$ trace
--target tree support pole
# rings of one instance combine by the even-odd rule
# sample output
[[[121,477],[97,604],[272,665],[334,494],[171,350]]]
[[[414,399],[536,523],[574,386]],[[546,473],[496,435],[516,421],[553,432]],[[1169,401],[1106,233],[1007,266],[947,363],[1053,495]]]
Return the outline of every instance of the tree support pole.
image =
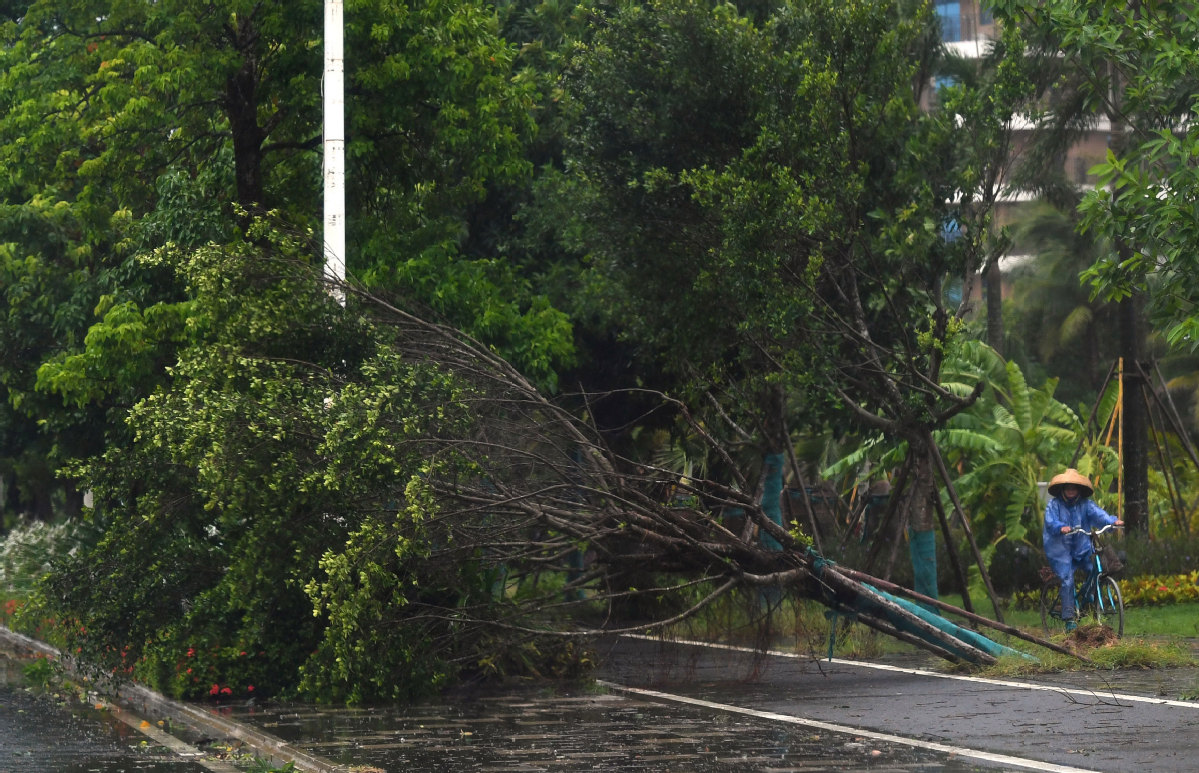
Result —
[[[988,572],[969,523],[962,508],[950,475],[943,458],[930,432],[927,432],[927,440],[931,455],[954,506],[954,509],[967,537],[994,610],[996,621],[1003,622],[1002,612],[997,595],[994,590]]]
[[[1164,394],[1164,399],[1158,395],[1156,390],[1148,390],[1157,402],[1163,406],[1164,412],[1170,420],[1170,424],[1179,438],[1193,465],[1199,470],[1199,458],[1191,441],[1189,434],[1185,429],[1181,417],[1170,393],[1156,361],[1153,362],[1154,368],[1158,382]]]
[[[881,619],[847,610],[838,610],[838,612],[859,622],[883,634],[925,650],[937,656],[956,664],[962,662],[962,658],[949,650],[931,643],[920,637],[902,630],[891,624]]]
[[[818,553],[823,553],[817,520],[807,493],[807,488],[790,440],[789,432],[785,431],[787,439],[785,446],[788,460],[800,490],[804,511],[807,517],[812,533],[813,544]]]
[[[1084,431],[1080,438],[1069,466],[1076,468],[1078,460],[1081,456],[1086,434],[1093,426],[1097,432],[1102,433],[1103,428],[1098,426],[1095,419],[1103,395],[1112,379],[1117,367],[1117,363],[1113,362],[1099,390],[1095,401],[1091,407],[1090,411]]]
[[[953,539],[950,525],[939,495],[933,499],[944,537],[948,556],[956,577],[963,600],[963,605],[970,613],[974,612],[972,601],[970,597],[967,577],[956,546]]]
[[[892,485],[892,489],[883,516],[874,533],[874,538],[866,558],[866,567],[874,567],[879,558],[886,535],[895,530],[895,520],[900,510],[904,492],[908,486],[911,469],[911,462],[906,460],[899,468]]]

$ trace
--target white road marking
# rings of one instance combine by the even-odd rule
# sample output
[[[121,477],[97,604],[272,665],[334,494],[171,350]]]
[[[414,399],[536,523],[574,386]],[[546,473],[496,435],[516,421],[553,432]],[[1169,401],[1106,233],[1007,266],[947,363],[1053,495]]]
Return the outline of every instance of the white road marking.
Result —
[[[1104,691],[1100,693],[1094,690],[1056,686],[944,673],[928,670],[837,658],[829,659],[778,651],[769,650],[764,653],[773,656],[814,662],[831,663],[855,667],[972,682],[1005,687],[1090,697],[1101,695],[1123,701],[1195,709],[1199,709],[1199,702],[1166,699]],[[671,643],[756,654],[763,653],[750,647],[679,640]],[[656,637],[631,634],[627,637],[653,641],[662,641]]]
[[[1091,769],[1078,768],[1025,759],[968,748],[893,735],[791,715],[752,709],[651,690],[631,687],[602,681],[598,683],[612,690],[655,699],[661,701],[680,703],[768,720],[797,725],[869,739],[939,752],[956,756],[1001,764],[1006,766],[1050,773],[1097,773]]]

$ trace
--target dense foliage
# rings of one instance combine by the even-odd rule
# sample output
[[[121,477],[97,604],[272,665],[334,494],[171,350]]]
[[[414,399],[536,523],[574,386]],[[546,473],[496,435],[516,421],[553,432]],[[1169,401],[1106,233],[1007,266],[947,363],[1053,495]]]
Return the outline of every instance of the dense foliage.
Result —
[[[1087,274],[1104,297],[1120,299],[1140,290],[1149,292],[1151,312],[1171,343],[1194,348],[1195,302],[1192,274],[1193,212],[1197,181],[1192,163],[1197,135],[1188,117],[1193,112],[1199,62],[1193,42],[1196,26],[1193,2],[1101,3],[1082,6],[1066,2],[995,2],[998,16],[1035,31],[1037,43],[1052,56],[1086,75],[1078,80],[1074,97],[1092,116],[1111,116],[1113,140],[1107,160],[1096,168],[1100,183],[1083,201],[1084,226],[1127,250],[1112,249],[1098,258]]]
[[[248,233],[249,240],[183,254],[168,248],[148,259],[180,264],[191,299],[188,322],[197,339],[180,350],[168,385],[139,403],[128,415],[131,442],[113,447],[78,470],[100,502],[92,516],[104,529],[101,538],[65,560],[47,583],[42,602],[31,613],[72,620],[62,631],[66,644],[93,664],[126,671],[185,696],[205,695],[212,689],[275,691],[294,687],[301,671],[310,694],[333,699],[397,699],[443,684],[463,667],[503,657],[470,637],[452,635],[452,623],[421,610],[471,604],[494,593],[483,568],[466,560],[474,545],[438,517],[437,504],[423,481],[472,474],[464,458],[434,452],[429,439],[469,435],[474,425],[467,388],[448,373],[400,355],[388,330],[344,309],[303,269],[313,252],[309,241],[288,237],[260,223]],[[444,557],[457,541],[468,556]]]
[[[758,24],[727,6],[700,13],[693,4],[668,2],[627,8],[610,18],[574,59],[566,80],[572,118],[566,134],[565,171],[555,200],[572,238],[598,279],[608,317],[622,322],[626,334],[700,389],[741,387],[745,395],[728,406],[734,412],[764,408],[760,379],[781,379],[801,399],[796,420],[810,423],[843,408],[842,396],[861,404],[865,413],[917,424],[938,410],[936,394],[922,407],[900,400],[893,385],[926,375],[934,342],[948,333],[931,329],[943,311],[938,282],[964,265],[963,255],[941,236],[953,214],[945,203],[962,183],[943,114],[922,112],[919,105],[935,51],[937,27],[915,7],[886,3],[808,3],[785,6]],[[928,340],[911,335],[918,329],[932,332]]]
[[[804,583],[810,521],[777,516],[782,457],[796,486],[819,468],[852,478],[919,459],[926,473],[940,447],[985,546],[1036,539],[1036,481],[1068,461],[1107,481],[1114,461],[1101,443],[1079,448],[1091,417],[971,338],[972,300],[961,279],[994,266],[1005,240],[992,230],[1013,115],[1036,91],[1018,34],[1008,35],[992,69],[933,93],[945,64],[932,8],[916,1],[592,4],[347,2],[349,301],[341,306],[319,281],[320,3],[38,0],[0,22],[0,352],[0,510],[87,520],[74,551],[57,557],[28,614],[62,622],[55,636],[94,664],[187,697],[296,690],[324,700],[403,700],[471,675],[576,674],[589,659],[570,631],[694,611],[733,588]],[[1170,270],[1152,280],[1175,342],[1189,340],[1180,200],[1152,193],[1191,185],[1170,159],[1189,152],[1184,131],[1109,160],[1105,178],[1135,193],[1117,206],[1100,191],[1086,209],[1093,230],[1150,235],[1131,264],[1100,260],[1091,273],[1113,295],[1161,254]],[[1150,33],[1105,38],[1103,14],[1070,33],[1063,5],[1029,28],[1059,32],[1055,44],[1125,62],[1141,115],[1178,106],[1149,85],[1167,64],[1189,73],[1186,52],[1149,58]],[[812,459],[867,436],[861,447],[804,467],[793,458],[808,438],[822,440]],[[999,3],[1012,18],[1033,6]],[[1110,393],[1094,413],[1112,415]]]

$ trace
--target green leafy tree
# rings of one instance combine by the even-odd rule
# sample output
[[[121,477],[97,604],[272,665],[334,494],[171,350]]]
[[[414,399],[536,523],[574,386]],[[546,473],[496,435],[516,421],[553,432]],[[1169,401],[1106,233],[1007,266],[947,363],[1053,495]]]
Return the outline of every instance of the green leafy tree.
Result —
[[[172,379],[130,413],[131,442],[115,444],[80,470],[96,493],[96,523],[104,528],[98,544],[81,551],[50,574],[46,599],[60,619],[75,621],[65,634],[94,665],[125,671],[137,665],[139,675],[180,695],[205,695],[215,681],[245,694],[251,685],[266,693],[280,688],[313,646],[316,628],[300,582],[292,573],[312,569],[326,538],[338,529],[305,510],[297,483],[313,446],[297,439],[312,436],[312,423],[321,417],[321,392],[301,376],[308,358],[340,355],[351,363],[362,359],[326,343],[347,325],[323,306],[332,301],[295,285],[273,287],[263,278],[269,267],[264,260],[256,268],[247,256],[258,254],[249,244],[224,250],[211,246],[196,254],[188,279],[195,301],[189,320],[208,332],[181,349]],[[219,665],[231,652],[247,654]]]
[[[1073,466],[1083,470],[1097,483],[1113,481],[1117,475],[1118,460],[1113,449],[1087,430],[1091,418],[1103,426],[1115,407],[1117,391],[1110,388],[1096,407],[1095,417],[1083,417],[1054,396],[1058,382],[1052,378],[1039,388],[1029,384],[1016,362],[1004,360],[996,351],[982,342],[965,339],[952,348],[943,367],[944,388],[961,395],[972,394],[979,382],[986,385],[976,402],[934,433],[936,443],[948,463],[959,472],[954,487],[982,549],[983,565],[990,566],[999,549],[1024,544],[1039,552],[1043,507],[1041,485],[1060,470]],[[865,469],[896,469],[910,452],[878,436],[826,467],[824,475],[837,476]],[[941,505],[946,511],[953,505],[945,495]]]
[[[353,534],[378,534],[355,512],[337,516],[346,498],[386,521],[425,456],[408,450],[407,462],[374,460],[341,484],[321,464],[338,464],[355,448],[318,446],[323,437],[375,448],[380,435],[450,420],[437,402],[438,379],[389,355],[389,343],[352,315],[346,319],[310,279],[280,283],[276,258],[308,265],[319,250],[262,229],[252,216],[268,207],[301,231],[316,218],[320,167],[320,3],[199,3],[183,1],[151,4],[36,3],[5,29],[0,152],[12,171],[4,187],[4,340],[22,348],[1,367],[12,421],[0,421],[10,468],[45,481],[69,458],[89,458],[67,468],[95,489],[100,540],[55,572],[48,584],[57,614],[80,624],[77,644],[99,664],[125,669],[137,658],[141,675],[180,694],[196,695],[218,686],[270,690],[288,686],[314,649],[327,659],[309,670],[314,692],[342,697],[387,697],[428,688],[457,667],[451,654],[430,655],[429,642],[445,640],[417,623],[398,629],[377,675],[333,672],[356,640],[334,637],[321,649],[326,617],[312,617],[314,598],[344,634],[352,618],[363,641],[375,634],[366,617],[353,618],[370,594],[316,582]],[[512,76],[514,49],[499,39],[494,11],[482,4],[359,4],[348,8],[351,247],[351,271],[412,304],[457,322],[552,385],[557,366],[570,355],[569,325],[502,256],[471,251],[471,228],[486,226],[485,195],[496,181],[517,184],[529,171],[522,152],[532,126],[533,89]],[[374,430],[369,410],[323,408],[325,398],[357,378],[363,395],[392,395],[386,424]],[[454,599],[462,582],[451,561],[416,599]],[[405,522],[407,552],[394,560],[405,567],[438,539]],[[379,674],[412,670],[414,680],[387,685]],[[29,457],[46,471],[40,479],[19,464]],[[405,584],[419,571],[399,571]]]
[[[5,473],[43,468],[49,474],[19,482],[23,488],[40,488],[63,459],[95,453],[107,434],[120,435],[122,410],[156,386],[179,341],[179,332],[162,327],[187,315],[186,295],[171,273],[137,260],[138,255],[168,242],[188,246],[231,240],[255,208],[276,210],[301,227],[318,219],[320,178],[321,3],[87,2],[32,2],[2,27],[0,158],[10,172],[0,186],[0,256],[2,271],[4,421]],[[512,76],[514,49],[500,40],[494,12],[482,4],[394,4],[350,3],[347,26],[350,142],[351,271],[383,285],[404,287],[412,298],[507,351],[551,384],[558,364],[571,356],[566,321],[499,255],[464,251],[489,184],[522,180],[529,167],[522,154],[532,126],[533,89]]]
[[[954,116],[959,128],[955,135],[964,188],[957,192],[956,216],[948,237],[961,242],[966,258],[961,304],[973,304],[975,273],[981,278],[985,307],[986,341],[999,352],[1007,354],[1000,261],[1009,251],[1012,240],[1007,228],[995,216],[996,205],[1019,185],[1018,127],[1024,113],[1039,96],[1038,62],[1020,54],[1027,46],[1018,27],[1002,28],[999,39],[991,41],[982,57],[962,57],[949,53],[936,64],[939,86],[930,97],[936,108]]]
[[[69,622],[59,632],[91,665],[137,676],[173,694],[195,697],[228,690],[239,695],[294,689],[302,670],[310,694],[327,700],[396,700],[428,692],[485,657],[478,640],[454,631],[442,615],[425,613],[493,598],[475,565],[457,555],[459,536],[445,526],[422,480],[470,473],[452,454],[429,456],[427,439],[461,437],[474,425],[462,388],[450,374],[401,355],[386,328],[376,328],[361,314],[347,314],[304,267],[311,264],[311,242],[256,223],[245,242],[200,248],[186,256],[167,248],[154,259],[180,263],[193,301],[188,324],[205,332],[181,348],[170,380],[129,412],[132,441],[112,446],[79,470],[97,495],[95,518],[104,531],[98,542],[62,562],[46,580],[37,611]]]
[[[953,114],[921,109],[940,41],[928,10],[902,4],[784,4],[759,25],[728,7],[667,3],[624,9],[605,20],[567,75],[567,92],[574,111],[556,212],[567,225],[562,240],[587,256],[592,290],[646,355],[667,364],[679,394],[719,394],[723,411],[743,426],[737,442],[754,442],[763,456],[763,470],[778,471],[791,426],[854,425],[910,441],[915,456],[930,454],[928,432],[970,401],[940,389],[938,374],[945,343],[962,330],[945,304],[942,283],[979,258],[982,242],[946,240],[943,234],[955,220],[970,234],[985,229],[986,206],[952,207],[957,191],[974,189],[980,170],[961,159]],[[981,112],[990,102],[958,99],[971,121],[995,121]],[[766,475],[759,490],[772,499]]]
[[[1111,246],[1084,276],[1100,296],[1119,303],[1121,355],[1126,363],[1142,366],[1146,356],[1146,311],[1172,344],[1186,343],[1191,307],[1187,287],[1188,259],[1179,248],[1188,240],[1186,218],[1177,216],[1194,186],[1188,162],[1193,143],[1187,124],[1196,72],[1189,42],[1193,37],[1192,7],[1186,3],[1104,3],[1082,6],[1065,3],[1004,2],[994,3],[997,20],[1028,30],[1056,83],[1069,83],[1065,100],[1053,110],[1050,137],[1069,138],[1071,129],[1100,117],[1110,123],[1108,161],[1098,169],[1100,185],[1082,201],[1083,227]],[[1124,469],[1125,489],[1124,517],[1132,530],[1148,530],[1149,447],[1146,396],[1139,380],[1126,391],[1122,411],[1125,423]]]
[[[1014,240],[1033,257],[1010,271],[1011,293],[1009,312],[1012,316],[1013,337],[1024,342],[1023,349],[1012,356],[1021,361],[1029,373],[1055,373],[1060,384],[1059,397],[1073,405],[1091,404],[1118,355],[1119,326],[1115,305],[1094,297],[1080,281],[1081,274],[1092,266],[1101,251],[1089,234],[1078,233],[1076,219],[1047,204],[1026,213],[1014,229]]]

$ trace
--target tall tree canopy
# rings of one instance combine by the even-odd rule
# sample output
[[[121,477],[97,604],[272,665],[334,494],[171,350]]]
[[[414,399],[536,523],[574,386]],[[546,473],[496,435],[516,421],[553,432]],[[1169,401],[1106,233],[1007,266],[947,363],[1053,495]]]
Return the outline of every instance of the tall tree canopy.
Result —
[[[147,267],[137,256],[166,243],[190,246],[230,240],[245,225],[245,211],[275,211],[301,229],[320,220],[321,10],[320,2],[73,2],[31,2],[23,14],[2,24],[0,158],[8,172],[0,186],[0,317],[3,472],[43,489],[61,459],[95,453],[108,433],[120,432],[120,414],[159,383],[181,337],[187,297],[168,269]],[[494,183],[519,180],[529,170],[523,147],[532,130],[532,87],[513,76],[514,49],[499,38],[495,13],[482,3],[351,3],[347,20],[349,116],[350,271],[377,284],[405,287],[412,298],[507,351],[550,384],[556,364],[570,355],[566,321],[493,254],[466,253],[472,212]]]
[[[939,35],[927,4],[786,2],[743,17],[733,6],[675,1],[598,13],[561,82],[562,164],[527,222],[555,222],[563,251],[585,257],[593,306],[682,387],[670,399],[657,395],[720,462],[720,476],[682,482],[647,461],[613,454],[593,427],[566,409],[594,404],[547,399],[571,350],[567,322],[481,231],[531,169],[526,150],[538,92],[483,4],[350,4],[350,130],[352,303],[343,311],[314,280],[318,58],[316,5],[169,2],[108,7],[42,2],[11,26],[3,100],[26,111],[0,134],[0,152],[15,163],[37,116],[77,142],[62,159],[36,130],[40,153],[9,179],[5,270],[33,285],[46,252],[61,275],[78,276],[69,327],[17,292],[4,295],[14,334],[34,345],[20,388],[98,414],[104,449],[70,470],[95,490],[101,538],[62,564],[47,584],[42,606],[71,623],[64,635],[100,664],[132,670],[183,695],[208,690],[190,660],[218,685],[290,688],[298,670],[311,694],[336,699],[391,699],[416,694],[464,673],[584,663],[559,631],[569,610],[571,634],[631,596],[665,595],[701,606],[735,588],[796,587],[849,610],[865,592],[806,553],[807,538],[780,523],[778,489],[792,421],[818,426],[847,420],[908,442],[926,474],[933,463],[930,433],[979,395],[941,386],[941,359],[962,326],[946,303],[941,283],[973,267],[966,241],[945,238],[952,224],[972,234],[986,214],[955,196],[978,183],[959,151],[953,111],[923,109]],[[44,244],[24,240],[17,215],[36,216]],[[648,587],[629,579],[649,564],[662,572]],[[759,461],[747,465],[729,448],[752,443]],[[699,396],[715,397],[715,411],[697,419]],[[744,520],[735,528],[719,514],[736,509]]]
[[[1062,87],[1059,102],[1045,120],[1059,137],[1069,138],[1077,127],[1106,121],[1109,139],[1107,161],[1098,168],[1100,185],[1082,199],[1082,225],[1109,246],[1083,275],[1096,294],[1118,303],[1121,358],[1129,375],[1122,405],[1124,506],[1123,515],[1132,530],[1149,530],[1149,458],[1147,389],[1146,311],[1171,344],[1192,347],[1196,328],[1191,252],[1195,180],[1190,161],[1196,142],[1190,119],[1198,73],[1192,42],[1195,30],[1194,3],[1150,2],[1075,4],[1057,2],[1039,3],[1003,0],[994,4],[996,16],[1005,23],[1024,28]]]
[[[803,398],[809,418],[848,402],[862,419],[920,425],[956,402],[935,388],[936,339],[948,333],[940,282],[962,269],[962,254],[942,236],[959,181],[946,115],[921,111],[920,101],[937,47],[936,25],[916,7],[875,3],[786,5],[759,27],[730,7],[667,3],[627,8],[602,25],[593,43],[581,51],[566,83],[575,106],[559,202],[608,302],[631,336],[704,384],[779,376]]]
[[[1196,143],[1196,130],[1188,118],[1194,111],[1195,84],[1199,81],[1199,58],[1192,44],[1196,30],[1194,2],[1109,2],[1082,6],[1062,2],[1030,3],[1004,0],[993,5],[1009,24],[1022,25],[1049,54],[1075,73],[1070,93],[1076,104],[1059,107],[1057,114],[1083,124],[1110,118],[1113,141],[1107,161],[1098,168],[1100,183],[1083,201],[1084,226],[1115,242],[1125,243],[1129,251],[1123,254],[1114,248],[1099,259],[1088,275],[1100,293],[1109,298],[1122,298],[1137,290],[1149,290],[1149,311],[1166,327],[1170,342],[1194,346],[1195,290],[1190,279],[1194,219],[1190,212],[1196,181],[1190,160]]]
[[[942,109],[925,109],[941,39],[929,7],[914,3],[784,3],[757,23],[729,7],[666,2],[624,9],[603,23],[575,60],[565,82],[572,112],[558,201],[568,242],[585,255],[607,305],[628,336],[681,377],[680,395],[712,394],[742,429],[735,442],[750,442],[762,453],[759,487],[765,505],[776,500],[793,426],[859,427],[909,442],[913,461],[932,477],[930,433],[978,394],[954,395],[940,386],[939,367],[948,341],[962,332],[958,309],[949,307],[942,285],[980,267],[990,202],[973,196],[990,170],[957,139],[958,123],[993,124],[1007,94],[998,88],[990,100],[962,87]],[[946,238],[955,228],[970,238]]]

